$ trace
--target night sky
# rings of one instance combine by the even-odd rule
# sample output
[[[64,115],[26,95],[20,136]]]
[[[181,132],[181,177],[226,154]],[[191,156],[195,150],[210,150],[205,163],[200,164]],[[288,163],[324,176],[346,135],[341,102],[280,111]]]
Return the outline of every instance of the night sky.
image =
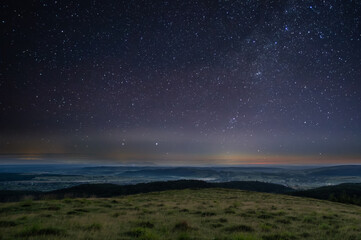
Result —
[[[65,1],[24,1],[5,0],[0,3],[0,153],[2,162],[89,162],[131,164],[200,165],[227,164],[330,164],[361,163],[361,1],[340,0],[334,1],[254,1],[250,0],[230,1],[175,1]]]

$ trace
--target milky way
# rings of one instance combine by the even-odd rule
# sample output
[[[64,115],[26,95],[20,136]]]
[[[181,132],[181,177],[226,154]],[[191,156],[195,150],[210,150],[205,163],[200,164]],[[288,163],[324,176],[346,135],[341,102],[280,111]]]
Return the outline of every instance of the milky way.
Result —
[[[0,91],[0,152],[4,158],[50,159],[94,160],[133,163],[140,162],[168,164],[317,163],[361,163],[361,18],[361,1],[149,1],[6,1],[1,2],[0,24],[1,28]]]

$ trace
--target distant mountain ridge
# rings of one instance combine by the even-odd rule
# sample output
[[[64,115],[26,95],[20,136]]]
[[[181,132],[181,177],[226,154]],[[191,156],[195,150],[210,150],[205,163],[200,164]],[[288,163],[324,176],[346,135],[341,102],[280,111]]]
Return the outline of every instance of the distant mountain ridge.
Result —
[[[305,173],[312,176],[361,176],[361,165],[342,165],[340,166],[335,166],[318,168],[310,169],[306,170]]]

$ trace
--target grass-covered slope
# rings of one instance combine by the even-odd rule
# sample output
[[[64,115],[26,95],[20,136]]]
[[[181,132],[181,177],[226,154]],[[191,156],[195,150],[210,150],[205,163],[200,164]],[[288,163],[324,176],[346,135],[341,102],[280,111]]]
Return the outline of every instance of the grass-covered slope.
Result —
[[[319,199],[327,200],[337,202],[352,204],[361,205],[361,183],[347,183],[334,186],[327,186],[308,190],[302,191],[298,191],[289,193],[296,196],[309,197]]]
[[[0,239],[103,239],[150,239],[255,239],[269,240],[300,239],[335,239],[352,240],[360,239],[361,233],[361,207],[318,200],[282,195],[241,191],[237,190],[208,188],[197,190],[179,190],[149,193],[110,198],[69,199],[57,200],[25,201],[13,203],[0,203]]]

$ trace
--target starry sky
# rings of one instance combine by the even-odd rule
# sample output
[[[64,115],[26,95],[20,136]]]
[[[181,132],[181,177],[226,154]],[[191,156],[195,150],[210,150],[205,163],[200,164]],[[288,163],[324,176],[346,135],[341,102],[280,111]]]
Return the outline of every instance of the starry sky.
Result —
[[[361,1],[355,0],[314,1],[284,0],[264,1],[240,0],[108,1],[26,0],[21,1],[5,0],[0,3],[0,153],[2,162],[50,162],[54,161],[173,165],[254,164],[332,164],[361,163]]]

